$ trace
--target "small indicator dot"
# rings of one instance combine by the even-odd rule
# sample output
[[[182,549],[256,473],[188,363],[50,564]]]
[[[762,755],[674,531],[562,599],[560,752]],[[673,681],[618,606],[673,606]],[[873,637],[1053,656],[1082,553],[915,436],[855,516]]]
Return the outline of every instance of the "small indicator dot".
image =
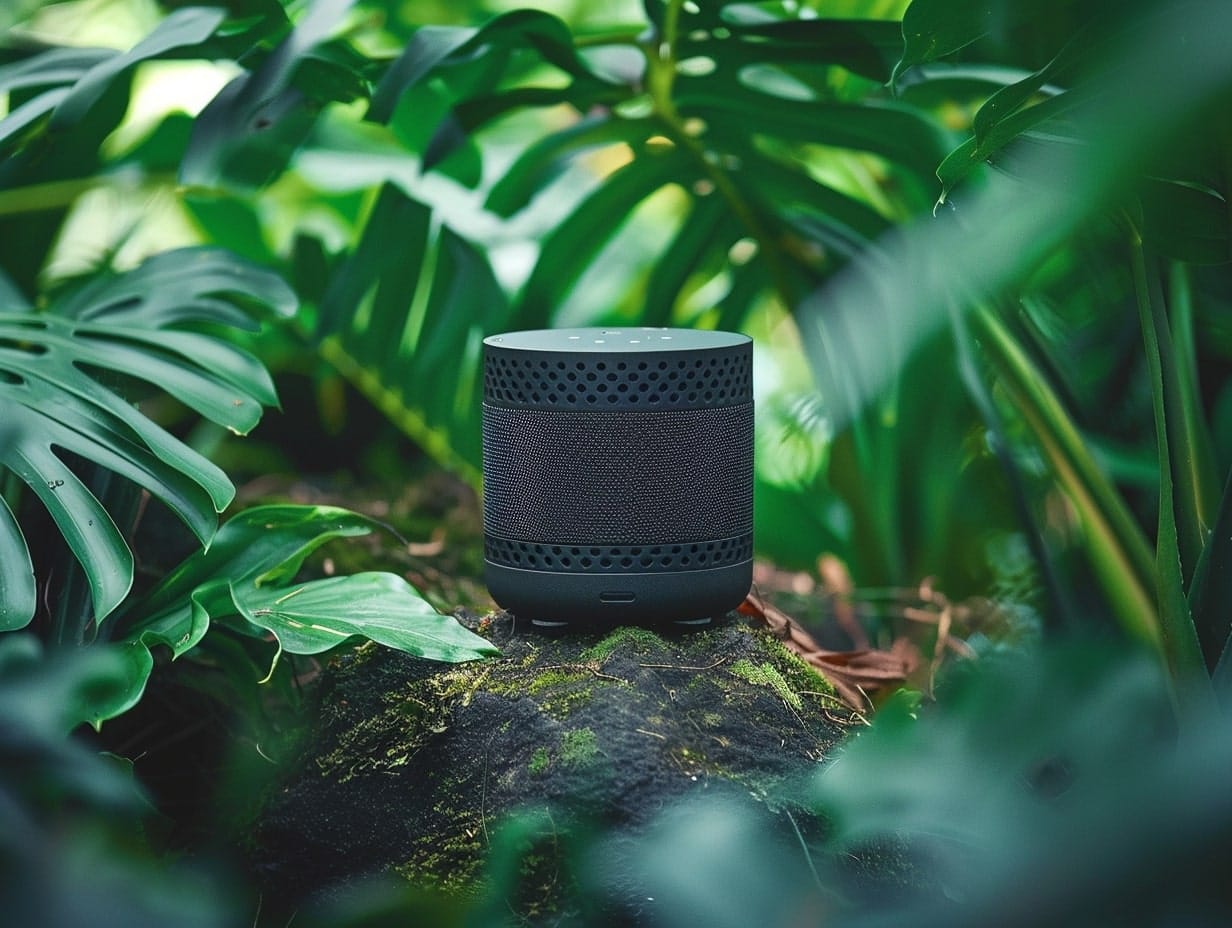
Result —
[[[602,344],[606,343],[604,339],[595,339],[594,342],[596,344]]]
[[[660,337],[661,340],[671,340],[672,336],[665,335]]]
[[[573,335],[575,336],[568,336],[569,341],[570,340],[580,340],[581,336]]]

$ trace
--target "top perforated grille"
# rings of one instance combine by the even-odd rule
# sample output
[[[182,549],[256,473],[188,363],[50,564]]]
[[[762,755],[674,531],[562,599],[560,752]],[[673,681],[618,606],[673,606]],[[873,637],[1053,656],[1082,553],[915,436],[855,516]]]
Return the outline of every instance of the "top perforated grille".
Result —
[[[484,398],[487,403],[498,405],[585,409],[637,409],[717,407],[742,404],[752,400],[751,349],[746,345],[718,350],[645,353],[626,352],[618,355],[573,354],[562,352],[505,351],[488,346],[485,368]]]

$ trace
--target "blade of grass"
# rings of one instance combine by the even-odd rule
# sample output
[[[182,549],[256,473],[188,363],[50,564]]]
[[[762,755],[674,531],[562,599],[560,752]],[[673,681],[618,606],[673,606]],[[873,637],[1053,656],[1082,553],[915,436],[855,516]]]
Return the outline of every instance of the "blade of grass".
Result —
[[[1092,457],[1074,423],[1039,370],[992,311],[981,307],[970,314],[979,339],[995,372],[1041,448],[1058,481],[1079,514],[1086,537],[1087,553],[1120,624],[1133,636],[1161,648],[1161,629],[1155,594],[1155,567],[1147,540],[1119,494]]]
[[[1208,666],[1215,675],[1217,691],[1221,692],[1226,703],[1232,696],[1232,628],[1232,473],[1229,473],[1212,533],[1197,564],[1189,593],[1189,603],[1196,631]]]
[[[1192,513],[1204,551],[1219,503],[1219,482],[1210,430],[1206,427],[1198,381],[1194,321],[1194,308],[1189,269],[1179,261],[1169,265],[1167,309],[1171,325],[1172,360],[1174,364],[1181,420],[1177,425],[1188,456],[1184,470],[1187,482],[1186,503],[1192,507]]]
[[[1060,583],[1039,521],[1033,513],[1023,472],[1013,457],[1004,422],[976,365],[971,334],[963,313],[958,307],[951,305],[951,322],[961,378],[991,437],[993,451],[1002,469],[1011,492],[1014,507],[1036,562],[1052,607],[1044,619],[1051,627],[1072,631],[1079,627],[1073,604]]]
[[[1183,444],[1183,431],[1178,435],[1178,421],[1184,422],[1167,318],[1157,273],[1152,273],[1141,237],[1135,233],[1129,245],[1132,270],[1150,380],[1159,458],[1159,507],[1156,555],[1157,593],[1162,648],[1173,675],[1179,677],[1204,672],[1200,648],[1185,593],[1185,567],[1182,559],[1192,550],[1195,562],[1202,543],[1189,500],[1185,500],[1188,450]],[[1183,514],[1178,520],[1178,503]]]

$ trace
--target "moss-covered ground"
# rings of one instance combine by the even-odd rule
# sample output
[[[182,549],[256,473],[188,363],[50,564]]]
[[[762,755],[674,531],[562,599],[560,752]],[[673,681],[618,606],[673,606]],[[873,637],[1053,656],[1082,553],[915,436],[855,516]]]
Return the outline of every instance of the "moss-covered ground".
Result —
[[[257,860],[270,892],[291,899],[378,872],[395,872],[416,883],[469,893],[483,877],[483,860],[504,820],[520,810],[544,810],[565,828],[570,821],[615,831],[644,827],[668,802],[727,787],[771,801],[779,784],[811,770],[845,732],[832,713],[835,698],[824,680],[766,633],[733,616],[704,631],[668,636],[641,627],[620,628],[601,634],[550,637],[523,633],[509,615],[465,615],[463,620],[502,647],[501,658],[455,666],[433,664],[370,645],[336,660],[321,687],[318,719],[298,766],[257,827]],[[530,856],[542,859],[520,905],[528,914],[550,912],[560,888],[560,865],[547,845]]]

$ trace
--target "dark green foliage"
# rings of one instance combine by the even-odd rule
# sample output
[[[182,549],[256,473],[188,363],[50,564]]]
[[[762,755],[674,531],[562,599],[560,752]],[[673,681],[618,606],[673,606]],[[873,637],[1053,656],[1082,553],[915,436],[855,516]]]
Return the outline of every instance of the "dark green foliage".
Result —
[[[237,302],[268,307],[285,316],[294,311],[296,300],[280,279],[213,248],[159,254],[129,274],[97,279],[57,301],[47,312],[36,312],[18,302],[0,307],[0,396],[6,404],[7,439],[0,451],[0,463],[27,484],[50,514],[91,582],[94,622],[103,621],[127,595],[132,582],[132,558],[123,536],[102,504],[55,450],[77,454],[131,480],[171,508],[203,543],[208,540],[235,490],[216,466],[143,415],[124,398],[115,379],[161,389],[204,416],[240,434],[249,431],[258,421],[261,406],[275,403],[274,388],[262,364],[250,354],[214,336],[190,328],[195,322],[249,328],[254,324]],[[33,618],[35,589],[23,535],[7,506],[0,502],[0,563],[6,565],[0,605],[0,629],[22,628]]]
[[[177,8],[129,50],[57,47],[14,31],[0,45],[0,632],[0,798],[5,912],[20,922],[74,926],[139,895],[124,924],[168,921],[147,854],[82,855],[59,867],[57,835],[140,846],[116,819],[140,814],[130,780],[63,733],[131,706],[161,651],[224,670],[227,686],[252,683],[282,650],[311,654],[358,631],[434,657],[478,657],[484,650],[387,574],[296,581],[307,551],[333,535],[367,532],[364,519],[332,509],[240,513],[214,533],[233,486],[170,406],[244,433],[275,396],[265,366],[348,381],[436,460],[477,478],[480,341],[487,332],[573,320],[754,329],[771,364],[807,359],[807,380],[787,374],[760,409],[758,547],[789,566],[811,570],[822,551],[838,553],[861,585],[913,585],[932,574],[948,593],[982,593],[1016,575],[1050,629],[1086,625],[1147,642],[1169,674],[1136,657],[1102,661],[1096,651],[1034,654],[940,689],[937,707],[894,706],[812,785],[787,794],[798,814],[776,833],[731,806],[686,807],[628,845],[579,832],[569,848],[584,919],[610,915],[614,873],[652,888],[657,924],[751,924],[796,918],[854,924],[1219,923],[1228,914],[1210,863],[1228,857],[1227,726],[1208,706],[1232,693],[1229,311],[1230,20],[1222,2],[912,1],[899,22],[872,0],[814,4],[645,1],[643,19],[601,33],[537,8],[486,14],[481,4],[241,1]],[[329,924],[501,922],[557,833],[544,815],[525,814],[490,834],[490,894],[479,904],[398,890],[351,897],[303,918]],[[132,256],[131,229],[112,235],[67,273],[56,264],[91,194],[164,197],[211,247]],[[158,61],[223,61],[239,71],[196,117],[174,111],[124,151],[134,90]],[[203,549],[134,598],[129,534],[147,492],[177,515]],[[904,886],[849,882],[835,862],[866,840],[903,857]],[[218,925],[231,913],[175,879],[180,923]],[[282,319],[276,336],[249,334],[257,310]],[[25,627],[56,645],[97,644],[45,656]],[[1030,564],[995,554],[1026,538]],[[0,26],[35,11],[24,1],[0,12]],[[378,609],[339,617],[338,604],[360,599]],[[389,628],[389,614],[421,616],[426,625]],[[825,813],[834,829],[825,841],[806,804]],[[1031,904],[1006,904],[1027,884]]]

